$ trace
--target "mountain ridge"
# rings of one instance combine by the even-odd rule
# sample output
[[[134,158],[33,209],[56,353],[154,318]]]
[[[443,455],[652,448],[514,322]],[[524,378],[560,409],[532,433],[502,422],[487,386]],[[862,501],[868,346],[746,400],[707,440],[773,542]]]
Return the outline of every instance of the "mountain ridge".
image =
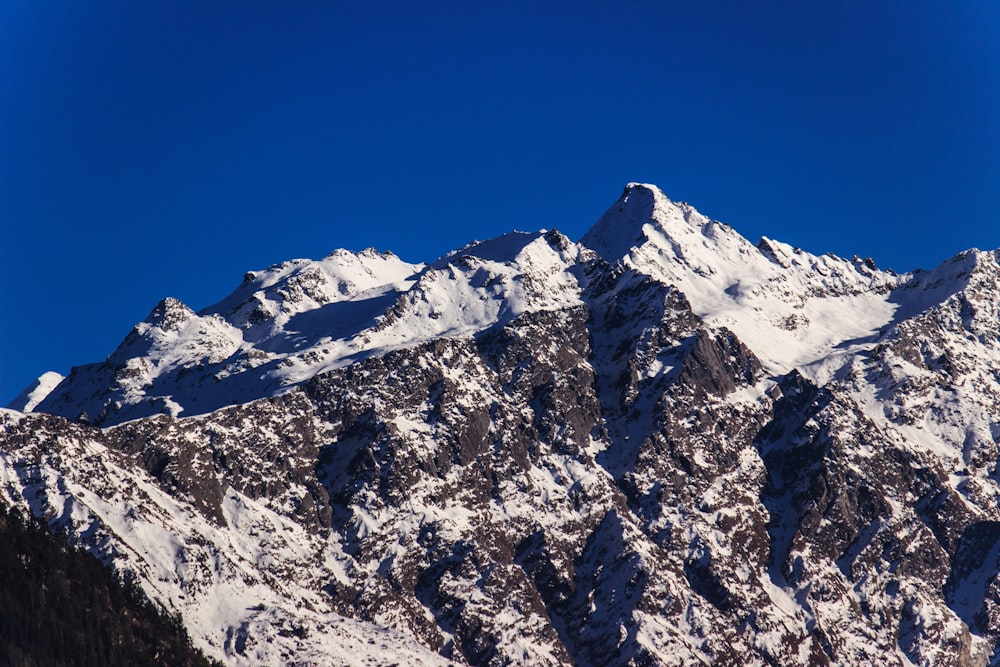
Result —
[[[971,250],[928,270],[896,275],[863,260],[811,255],[767,238],[755,245],[650,186],[633,184],[578,244],[555,231],[514,233],[466,246],[430,264],[412,265],[384,254],[333,253],[327,265],[300,259],[250,274],[234,295],[197,314],[176,301],[164,300],[107,361],[71,375],[33,412],[0,411],[0,495],[137,580],[149,596],[183,617],[191,637],[207,655],[234,665],[307,661],[337,664],[864,664],[1000,665],[1000,512],[994,499],[1000,495],[1000,253]],[[62,418],[43,409],[69,393]]]
[[[273,393],[311,377],[309,366],[329,368],[357,356],[408,344],[412,331],[379,345],[366,340],[365,329],[385,330],[400,310],[417,308],[416,301],[426,301],[438,271],[456,271],[454,264],[475,258],[488,265],[516,264],[516,242],[545,238],[543,233],[516,232],[487,241],[474,242],[429,264],[407,264],[390,252],[336,250],[322,260],[292,260],[247,274],[242,285],[220,302],[196,313],[173,298],[162,301],[104,363],[73,368],[63,387],[43,385],[50,392],[33,394],[34,408],[75,419],[83,416],[97,424],[111,424],[164,411],[175,415],[200,414],[225,405],[224,395],[244,401],[263,396],[227,380],[222,391],[207,390],[204,384],[263,369],[272,378],[266,391]],[[831,342],[862,338],[891,323],[891,299],[868,298],[866,302],[845,305],[851,311],[870,311],[854,329],[841,329],[789,360],[773,349],[792,346],[795,339],[812,330],[807,307],[787,300],[834,297],[861,302],[863,295],[880,294],[911,284],[915,275],[879,271],[870,260],[844,260],[831,255],[816,256],[764,237],[756,247],[727,225],[706,218],[688,204],[671,202],[657,187],[630,182],[620,198],[575,245],[559,233],[558,244],[575,247],[576,259],[562,263],[579,264],[589,252],[675,284],[692,299],[698,316],[734,329],[748,341],[773,336],[775,329],[789,331],[777,345],[759,344],[767,366],[777,374],[827,355]],[[201,376],[198,392],[221,396],[198,407],[188,400],[178,404],[171,386],[158,391],[150,366],[187,372],[213,367],[212,377]],[[179,345],[167,345],[175,358],[128,347],[131,341],[151,348],[166,329],[156,321],[170,308],[172,320],[190,322],[195,329],[186,334],[187,355],[177,355]],[[473,299],[500,301],[496,309],[546,306],[522,303],[529,293],[482,294],[485,284],[468,288],[461,308],[467,311]],[[427,332],[425,336],[442,335],[495,325],[497,313],[453,314],[450,329]],[[738,317],[732,313],[756,309],[771,312],[770,319]],[[339,332],[344,340],[340,351],[323,351],[323,343],[334,342]],[[430,305],[420,315],[437,321],[443,316]],[[27,408],[26,392],[8,406]],[[480,268],[488,280],[500,280],[498,272]],[[298,372],[283,372],[280,366],[306,366]],[[719,274],[712,264],[731,268],[730,275]],[[789,279],[800,283],[775,293]],[[517,276],[532,275],[530,263]],[[607,236],[622,247],[608,247]],[[79,400],[81,389],[92,398]],[[490,257],[496,252],[515,255]],[[801,269],[789,276],[780,272]]]

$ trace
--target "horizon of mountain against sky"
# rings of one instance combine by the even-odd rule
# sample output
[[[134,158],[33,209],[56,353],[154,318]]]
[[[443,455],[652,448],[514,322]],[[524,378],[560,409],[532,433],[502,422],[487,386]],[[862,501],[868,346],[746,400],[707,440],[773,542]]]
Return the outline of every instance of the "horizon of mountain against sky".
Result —
[[[192,416],[286,392],[320,374],[423,342],[485,330],[532,310],[580,303],[579,265],[595,252],[612,265],[637,266],[671,284],[691,299],[694,312],[708,321],[733,329],[755,352],[775,377],[795,369],[821,384],[829,379],[830,371],[873,340],[874,333],[922,311],[959,288],[964,274],[975,265],[976,250],[943,259],[931,270],[901,274],[880,269],[870,258],[815,256],[766,236],[755,245],[729,226],[706,217],[685,202],[673,202],[656,185],[628,183],[619,200],[574,244],[557,230],[513,231],[496,238],[464,244],[433,262],[410,264],[391,252],[366,249],[358,253],[340,249],[319,260],[295,259],[245,273],[242,283],[231,295],[197,312],[172,296],[162,299],[101,362],[74,365],[68,377],[48,371],[26,387],[7,407],[24,412],[39,411],[102,427],[153,415]],[[791,270],[802,291],[840,294],[840,300],[816,299],[809,305],[788,300],[785,273]],[[545,297],[531,296],[518,271],[545,274],[549,290]],[[453,286],[455,265],[474,272]],[[944,284],[926,292],[925,283]]]
[[[898,273],[865,258],[816,255],[776,239],[751,240],[651,184],[631,183],[577,242],[557,230],[516,231],[461,245],[434,262],[413,264],[387,251],[336,251],[318,260],[290,260],[245,273],[239,287],[197,311],[174,298],[161,299],[102,362],[78,366],[57,384],[51,377],[0,415],[0,504],[101,561],[152,602],[204,657],[235,667],[269,664],[537,666],[566,667],[715,664],[995,666],[1000,658],[1000,249],[960,251],[928,270]]]
[[[137,3],[10,1],[0,5],[0,401],[5,404],[38,375],[103,360],[133,326],[169,295],[199,312],[239,285],[244,273],[295,258],[320,258],[337,248],[391,250],[407,262],[429,262],[473,239],[496,238],[512,230],[556,229],[579,240],[628,181],[658,183],[673,199],[690,201],[710,217],[729,223],[753,244],[763,235],[819,255],[872,257],[879,269],[927,269],[967,248],[1000,247],[995,197],[1000,177],[1000,7],[991,2],[823,5],[783,2],[761,7],[680,3],[513,3],[498,9],[458,3]]]

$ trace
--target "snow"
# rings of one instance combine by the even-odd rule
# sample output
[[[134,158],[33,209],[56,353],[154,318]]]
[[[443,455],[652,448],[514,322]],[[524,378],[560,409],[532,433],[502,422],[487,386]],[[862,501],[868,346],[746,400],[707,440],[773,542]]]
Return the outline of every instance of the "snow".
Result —
[[[766,238],[756,247],[725,224],[708,219],[686,204],[674,204],[657,187],[631,183],[622,199],[601,218],[580,242],[596,250],[603,258],[679,288],[687,296],[695,312],[713,326],[729,328],[754,351],[772,373],[779,374],[825,361],[846,341],[858,341],[843,350],[847,355],[891,321],[897,306],[889,302],[888,291],[900,279],[893,274],[875,271],[863,263],[846,261],[829,255],[817,257]],[[814,378],[830,374],[830,370],[819,366],[813,368]],[[624,245],[623,239],[634,238],[633,245]]]
[[[709,219],[687,204],[673,202],[655,186],[631,183],[621,198],[576,245],[557,232],[513,232],[494,239],[474,242],[428,265],[407,263],[391,253],[335,251],[321,260],[292,260],[249,274],[229,297],[197,313],[172,298],[161,303],[104,363],[78,367],[59,387],[54,374],[24,393],[12,406],[56,413],[75,420],[81,413],[96,424],[108,425],[158,413],[186,416],[206,413],[229,404],[282,393],[320,374],[366,358],[444,337],[464,337],[507,322],[525,313],[583,305],[583,267],[595,250],[604,260],[679,289],[708,326],[732,330],[774,377],[796,369],[820,386],[839,376],[858,354],[870,351],[897,323],[927,310],[964,288],[976,268],[993,256],[969,250],[932,271],[901,275],[879,270],[868,260],[816,256],[766,237],[755,246],[727,225]],[[645,373],[651,378],[671,373],[676,363],[669,355],[652,361]]]
[[[61,374],[51,371],[44,373],[12,400],[7,408],[22,412],[32,412],[37,405],[43,401],[64,378]]]
[[[730,329],[755,353],[770,372],[778,376],[795,368],[821,386],[835,377],[857,355],[872,349],[896,323],[920,314],[965,288],[976,266],[993,256],[975,251],[964,252],[931,271],[903,275],[878,270],[870,260],[845,260],[829,254],[817,256],[765,237],[756,247],[728,226],[705,217],[689,205],[670,201],[656,186],[631,183],[617,204],[610,209],[580,241],[607,260],[677,287],[686,295],[696,313],[711,325]]]
[[[408,263],[389,253],[337,251],[320,260],[295,260],[252,272],[230,296],[198,313],[173,298],[162,301],[105,362],[74,369],[69,378],[47,373],[15,400],[16,408],[85,417],[104,427],[158,413],[183,418],[290,391],[317,376],[396,350],[452,338],[415,361],[453,385],[464,404],[443,411],[442,420],[458,418],[463,408],[494,400],[486,388],[499,371],[481,365],[473,337],[530,313],[598,311],[614,298],[625,302],[619,320],[592,326],[592,356],[580,366],[596,374],[606,431],[594,430],[582,455],[547,452],[521,475],[498,479],[486,509],[470,510],[458,465],[440,479],[419,479],[397,503],[365,487],[352,497],[345,534],[322,538],[294,520],[295,507],[308,490],[296,483],[280,498],[254,501],[227,487],[221,508],[226,528],[211,523],[184,498],[172,497],[130,461],[83,438],[67,438],[58,453],[0,452],[0,494],[82,537],[107,561],[139,573],[149,596],[184,614],[200,647],[234,665],[284,663],[290,654],[307,661],[364,664],[386,651],[402,664],[442,664],[444,660],[406,637],[407,611],[389,607],[373,612],[382,628],[334,614],[324,584],[377,585],[415,553],[414,538],[429,526],[452,542],[490,522],[561,535],[582,556],[587,534],[572,532],[602,523],[607,506],[621,507],[619,480],[629,473],[644,438],[653,432],[660,402],[698,334],[729,329],[760,358],[769,376],[717,400],[736,415],[769,408],[776,379],[795,368],[846,407],[846,416],[813,415],[804,428],[867,435],[851,445],[852,463],[877,457],[889,442],[923,465],[934,464],[970,514],[990,516],[978,497],[995,497],[995,445],[1000,429],[1000,350],[997,346],[996,254],[968,250],[931,271],[895,275],[866,260],[817,256],[765,237],[755,246],[731,229],[648,185],[630,184],[619,202],[576,244],[556,232],[516,232],[465,246],[428,265]],[[841,568],[795,542],[794,480],[769,477],[758,449],[742,448],[735,468],[714,478],[687,506],[661,503],[642,529],[681,541],[682,558],[737,560],[745,547],[719,526],[770,514],[772,546],[778,557],[820,563],[794,588],[779,569],[737,562],[729,572],[767,607],[751,640],[774,655],[793,638],[805,664],[814,627],[835,634],[847,607],[810,603],[814,586],[849,587]],[[676,655],[712,663],[697,636],[715,622],[711,605],[665,577],[660,598],[685,609],[678,626],[638,608],[627,618],[609,615],[610,601],[592,594],[590,612],[609,642],[643,646],[665,662]],[[553,646],[523,637],[516,628],[544,627],[546,619],[528,614],[511,598],[494,608],[483,588],[449,572],[441,581],[448,594],[497,621],[504,647],[525,660],[554,660]],[[366,397],[394,444],[405,443],[407,456],[432,456],[444,426],[431,418],[431,399],[394,413],[391,392]],[[886,498],[891,515],[865,525],[842,558],[851,562],[877,547],[881,533],[906,516],[901,499]],[[972,617],[992,570],[976,570],[957,588],[952,609]],[[884,595],[888,581],[878,572],[838,598],[840,606]],[[653,568],[663,553],[637,538],[638,550],[621,555],[629,574]],[[918,625],[946,624],[955,637],[959,622],[934,604],[915,610]],[[569,552],[552,555],[552,567],[567,571],[588,565]],[[593,577],[609,577],[611,592],[627,589],[628,580],[600,564]],[[659,480],[637,474],[630,479],[639,495],[652,495]],[[710,442],[690,455],[697,470],[713,466]],[[596,289],[592,273],[617,281],[609,293]],[[15,425],[29,416],[0,410],[3,425]],[[372,554],[363,563],[350,554],[360,540]],[[735,487],[747,489],[741,505],[726,504]],[[763,484],[781,496],[762,506]],[[555,356],[561,352],[555,342],[532,353]],[[625,519],[620,533],[638,535],[638,524]],[[307,627],[307,641],[279,629]],[[259,441],[277,440],[280,434],[258,429]],[[218,432],[238,436],[241,426],[217,426]],[[614,354],[626,339],[635,357]],[[524,424],[536,419],[531,407],[524,407]],[[210,462],[197,460],[198,471],[212,471]],[[595,252],[618,273],[594,261]],[[678,304],[686,298],[696,318]],[[93,478],[109,480],[95,492]],[[574,508],[573,494],[588,501]],[[1000,557],[994,544],[988,563]]]
[[[76,419],[80,415],[105,426],[159,413],[181,416],[204,414],[229,404],[283,393],[318,374],[349,365],[361,359],[444,337],[465,336],[508,322],[526,312],[558,309],[582,303],[576,269],[582,250],[557,232],[514,232],[492,240],[474,243],[429,265],[405,263],[392,253],[336,251],[322,260],[293,260],[247,275],[243,283],[226,299],[197,313],[175,299],[164,299],[104,363],[74,368],[70,381],[42,401],[39,409]]]
[[[196,645],[213,657],[237,667],[265,664],[285,664],[292,656],[301,664],[384,665],[388,657],[402,664],[443,665],[451,663],[402,634],[333,613],[320,589],[322,581],[347,579],[350,558],[343,553],[337,542],[308,533],[301,525],[230,489],[222,503],[227,527],[213,524],[184,501],[168,495],[132,462],[85,439],[64,438],[60,460],[43,455],[39,464],[32,446],[20,451],[0,452],[0,493],[5,502],[46,518],[54,529],[68,529],[115,568],[133,571],[147,594],[170,610],[180,611]],[[303,627],[305,639],[280,631]],[[47,507],[62,507],[61,513],[52,516]],[[94,493],[94,480],[106,485]],[[285,575],[289,569],[297,573],[292,579]]]

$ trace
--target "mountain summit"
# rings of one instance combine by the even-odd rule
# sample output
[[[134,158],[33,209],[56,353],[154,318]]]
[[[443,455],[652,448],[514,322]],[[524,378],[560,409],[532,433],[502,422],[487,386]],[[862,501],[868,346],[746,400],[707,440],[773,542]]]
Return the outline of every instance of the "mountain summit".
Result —
[[[0,415],[2,502],[29,512],[139,585],[148,597],[179,615],[199,649],[228,664],[686,665],[691,664],[1000,664],[1000,472],[1000,252],[967,251],[930,270],[896,275],[860,258],[819,257],[766,237],[755,244],[650,185],[632,184],[577,243],[557,231],[517,232],[471,244],[425,264],[408,264],[391,253],[337,251],[320,260],[294,260],[247,274],[232,294],[202,312],[165,298],[103,362],[40,378]]]

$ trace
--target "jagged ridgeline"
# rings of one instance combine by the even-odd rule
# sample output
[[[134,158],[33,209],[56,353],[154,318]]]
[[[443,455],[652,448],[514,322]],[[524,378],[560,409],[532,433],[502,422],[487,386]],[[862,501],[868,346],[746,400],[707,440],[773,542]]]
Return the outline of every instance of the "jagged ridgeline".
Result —
[[[249,273],[229,297],[197,313],[173,298],[162,301],[103,362],[44,376],[1,413],[0,490],[8,503],[44,520],[49,528],[130,577],[146,596],[179,617],[197,647],[226,664],[439,665],[1000,664],[1000,470],[1000,253],[969,250],[928,271],[895,274],[866,259],[816,256],[768,238],[756,244],[651,186],[634,184],[576,243],[556,231],[518,232],[466,246],[429,264],[411,264],[390,253],[338,251],[318,261],[296,260]]]

